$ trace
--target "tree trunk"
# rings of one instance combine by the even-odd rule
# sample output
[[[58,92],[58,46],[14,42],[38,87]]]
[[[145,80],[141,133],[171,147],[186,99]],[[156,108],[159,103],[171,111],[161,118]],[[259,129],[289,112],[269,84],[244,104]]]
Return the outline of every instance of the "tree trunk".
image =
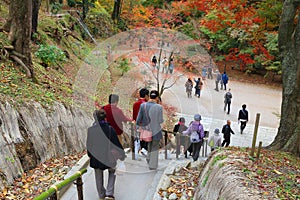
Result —
[[[32,6],[32,33],[36,33],[37,32],[38,22],[38,15],[41,4],[41,0],[31,0],[33,1]]]
[[[120,18],[121,8],[121,0],[115,0],[113,11],[112,15],[112,19],[114,22],[118,22]]]
[[[9,34],[9,39],[14,47],[14,50],[23,57],[19,57],[22,61],[29,69],[31,73],[31,78],[34,78],[34,74],[32,64],[30,44],[31,39],[32,23],[32,0],[26,0],[22,1],[18,0],[11,0],[9,11],[9,16],[7,22],[5,26],[6,29]]]
[[[283,90],[283,95],[281,111],[281,117],[279,129],[274,141],[269,147],[272,149],[277,150],[287,151],[292,153],[295,155],[300,156],[300,65],[300,20],[298,20],[297,24],[293,23],[296,21],[298,11],[297,10],[300,4],[300,0],[286,0],[283,7],[283,13],[282,13],[278,36],[279,44],[279,49],[281,54],[282,64]]]

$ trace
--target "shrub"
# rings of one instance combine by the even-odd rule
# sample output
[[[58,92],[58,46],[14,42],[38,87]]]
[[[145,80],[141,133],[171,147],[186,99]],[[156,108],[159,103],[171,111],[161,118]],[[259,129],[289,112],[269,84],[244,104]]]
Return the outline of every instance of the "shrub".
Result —
[[[62,62],[65,61],[66,57],[65,53],[60,49],[57,47],[53,45],[40,45],[40,47],[36,53],[35,52],[35,56],[41,60],[45,67],[49,67],[58,62]]]

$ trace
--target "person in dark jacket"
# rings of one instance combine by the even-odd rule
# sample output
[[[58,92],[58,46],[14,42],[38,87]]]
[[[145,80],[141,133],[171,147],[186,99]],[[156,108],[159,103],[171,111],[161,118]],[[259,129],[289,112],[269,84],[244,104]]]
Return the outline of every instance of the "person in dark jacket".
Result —
[[[222,81],[224,85],[224,90],[226,90],[226,86],[228,82],[229,79],[227,74],[226,73],[225,71],[222,75]]]
[[[230,143],[231,132],[233,134],[235,134],[231,128],[230,125],[231,125],[231,121],[229,120],[227,120],[227,124],[223,126],[222,131],[222,132],[224,135],[224,139],[222,143],[222,147],[224,147],[225,143],[227,148],[228,147]]]
[[[248,111],[246,109],[246,105],[244,104],[243,103],[242,108],[239,112],[238,117],[238,121],[241,123],[240,128],[240,132],[242,135],[244,128],[245,130],[246,125],[248,121]]]
[[[175,125],[173,129],[173,133],[177,133],[177,132],[181,134],[180,137],[180,145],[184,146],[184,154],[186,159],[187,157],[187,151],[189,151],[189,155],[191,156],[192,154],[193,146],[192,146],[190,141],[188,137],[187,136],[183,136],[182,133],[183,131],[187,130],[188,127],[185,124],[185,119],[184,117],[180,117],[179,120],[179,122]]]
[[[126,156],[123,148],[121,144],[118,139],[116,132],[105,120],[106,114],[105,110],[102,109],[94,111],[94,115],[95,121],[93,125],[88,128],[87,139],[87,151],[90,158],[90,167],[95,169],[95,177],[97,190],[99,198],[107,200],[110,199],[114,199],[114,186],[116,177],[115,172],[116,162],[112,162],[110,158],[112,158],[111,149],[114,149],[117,153],[119,159],[124,160]],[[106,189],[103,185],[103,172],[107,169],[108,171],[108,181]]]
[[[230,114],[230,108],[232,96],[231,89],[229,89],[228,92],[225,93],[224,98],[224,111],[226,111],[226,106],[227,108],[227,114]]]

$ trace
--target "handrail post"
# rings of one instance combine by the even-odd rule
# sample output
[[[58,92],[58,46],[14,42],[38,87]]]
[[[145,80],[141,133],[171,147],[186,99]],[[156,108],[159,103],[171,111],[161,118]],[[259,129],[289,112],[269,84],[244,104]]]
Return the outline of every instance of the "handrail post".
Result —
[[[131,138],[130,136],[131,140],[131,144],[132,156],[132,160],[136,160],[135,151],[135,143],[134,145],[135,141],[135,137],[134,126],[133,122],[130,122],[131,134]]]
[[[259,159],[262,146],[262,141],[259,141],[259,145],[258,150],[256,157],[257,157],[257,161]]]
[[[164,130],[165,134],[165,143],[164,141],[165,149],[165,159],[167,159],[167,132],[168,131]]]
[[[174,134],[177,136],[175,136],[176,138],[175,137],[176,143],[176,159],[178,159],[180,154],[180,145],[181,143],[180,138],[181,134],[178,132]]]
[[[77,189],[78,196],[78,200],[83,200],[83,186],[82,177],[80,177],[82,176],[78,177],[76,181]]]

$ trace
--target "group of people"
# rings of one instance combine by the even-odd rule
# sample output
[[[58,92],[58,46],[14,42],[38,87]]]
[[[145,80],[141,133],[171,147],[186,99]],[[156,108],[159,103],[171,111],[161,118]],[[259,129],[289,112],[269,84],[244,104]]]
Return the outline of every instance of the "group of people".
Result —
[[[197,78],[199,79],[194,79],[195,84],[194,89],[195,87],[195,96],[199,98],[200,98],[201,92],[203,89],[204,82],[203,82],[201,77]],[[191,78],[188,78],[188,79],[185,84],[186,91],[187,95],[188,98],[192,98],[193,82]]]
[[[133,117],[132,119],[126,116],[121,109],[117,106],[119,101],[119,96],[116,94],[109,94],[109,103],[99,109],[94,111],[94,115],[95,121],[89,129],[88,127],[87,142],[87,147],[88,155],[90,158],[90,165],[95,171],[95,177],[97,190],[99,198],[103,200],[114,200],[114,186],[116,177],[115,173],[116,169],[117,159],[124,160],[126,157],[123,146],[124,142],[123,133],[123,123],[130,122],[136,122],[136,130],[144,126],[149,125],[152,133],[152,140],[149,142],[141,141],[141,147],[147,151],[147,157],[146,159],[149,165],[149,170],[155,170],[158,166],[158,158],[159,142],[162,137],[162,130],[161,125],[163,122],[163,110],[161,104],[161,99],[158,91],[154,90],[150,91],[143,87],[139,92],[140,98],[133,105]],[[103,174],[104,170],[108,170],[109,173],[107,186],[105,189],[103,182]]]
[[[192,121],[188,128],[185,124],[185,118],[180,117],[178,123],[174,127],[173,132],[175,133],[177,132],[183,134],[180,138],[180,145],[184,145],[184,150],[185,158],[187,158],[187,153],[189,152],[195,162],[198,159],[201,147],[203,143],[205,134],[204,133],[203,125],[201,123],[201,115],[197,114],[194,117],[194,121]],[[216,128],[213,135],[208,138],[208,144],[211,148],[211,152],[218,148],[223,147],[229,147],[230,143],[231,134],[235,134],[231,127],[231,121],[227,119],[227,123],[223,126],[221,131],[223,134],[223,143],[222,138],[220,134],[220,129]],[[248,121],[248,112],[244,103],[242,108],[239,112],[238,117],[238,122],[241,123],[240,128],[240,133],[242,134],[245,128]],[[193,132],[197,132],[195,133],[198,134],[198,138],[195,140],[192,139]],[[185,136],[190,136],[190,141],[189,139],[187,143]]]
[[[154,170],[158,168],[158,158],[159,142],[162,138],[162,129],[161,125],[164,121],[163,116],[163,109],[161,105],[161,100],[158,90],[149,90],[143,87],[139,92],[139,99],[133,105],[133,114],[132,118],[127,117],[118,106],[119,98],[117,94],[109,94],[108,104],[95,111],[94,114],[95,121],[88,130],[87,143],[88,156],[90,157],[90,165],[95,171],[96,186],[98,193],[100,199],[110,200],[114,199],[114,186],[116,177],[115,173],[116,169],[116,162],[110,161],[115,157],[123,161],[126,157],[124,150],[123,123],[130,122],[135,122],[135,129],[138,137],[141,127],[149,126],[152,133],[152,137],[151,141],[140,141],[140,147],[145,156],[148,164],[149,170]],[[173,132],[179,132],[190,138],[184,152],[186,159],[189,152],[194,161],[198,160],[200,152],[204,139],[204,128],[201,122],[202,118],[200,114],[195,114],[194,119],[187,127],[185,124],[185,118],[180,118],[178,124],[175,125]],[[234,133],[231,127],[231,121],[227,120],[221,131],[224,135],[224,139],[221,143],[220,129],[216,128],[213,135],[209,138],[208,143],[211,147],[212,151],[217,148],[230,145],[230,136]],[[192,95],[193,81],[195,82],[195,94],[199,99],[203,85],[202,78],[192,80],[190,77],[185,84],[189,99]],[[238,121],[241,123],[240,128],[241,135],[248,121],[248,112],[244,104],[238,115]],[[229,88],[225,95],[225,105],[224,110],[228,108],[229,115],[232,95]],[[107,169],[109,173],[107,187],[103,187],[103,173]],[[225,90],[226,87],[223,80]]]
[[[162,73],[171,74],[173,73],[174,69],[174,58],[172,57],[171,56],[170,61],[168,60],[166,56],[162,59],[161,64]],[[151,60],[151,61],[153,68],[158,68],[158,61],[155,55],[154,55]]]
[[[229,78],[225,70],[223,74],[220,74],[219,70],[218,72],[217,70],[215,85],[216,83],[216,86],[215,90],[218,91],[219,91],[219,83],[220,85],[220,89],[223,90],[223,86],[224,86],[224,90],[226,91],[228,82],[229,80]]]

